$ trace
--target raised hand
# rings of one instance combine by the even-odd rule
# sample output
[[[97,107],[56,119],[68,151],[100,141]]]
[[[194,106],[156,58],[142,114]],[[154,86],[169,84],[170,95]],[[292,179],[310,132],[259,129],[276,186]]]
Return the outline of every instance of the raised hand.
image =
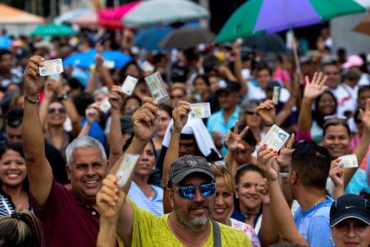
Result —
[[[172,113],[173,117],[174,125],[174,130],[180,132],[181,132],[183,128],[186,124],[188,119],[188,116],[191,110],[190,103],[189,103],[185,101],[179,101],[174,109]]]
[[[121,87],[119,86],[114,85],[112,88],[108,97],[109,97],[109,101],[112,107],[112,110],[116,111],[120,111],[123,104],[123,100],[124,96],[121,90]]]
[[[267,149],[266,144],[263,145],[263,146],[258,149],[257,156],[257,164],[261,170],[268,181],[274,181],[278,179],[279,171],[278,165],[276,161],[277,156],[278,156],[277,152],[272,150],[273,149]]]
[[[143,99],[145,103],[134,113],[132,118],[134,127],[134,131],[135,137],[142,141],[148,142],[153,136],[157,128],[159,123],[158,112],[158,102],[149,97],[146,97]]]
[[[366,101],[366,105],[365,110],[364,112],[361,108],[360,111],[360,117],[363,124],[365,128],[369,131],[370,131],[370,100],[369,97]]]
[[[335,161],[334,159],[331,163],[329,174],[336,188],[340,188],[344,189],[344,174],[343,169],[344,168],[340,167],[340,159],[336,159]]]
[[[306,86],[304,90],[304,97],[310,99],[314,99],[324,92],[325,91],[325,87],[324,85],[327,79],[327,76],[320,72],[315,72],[311,82],[310,81],[308,76],[305,77],[306,82]]]
[[[238,131],[239,122],[238,119],[235,123],[233,131],[228,131],[227,135],[225,137],[225,143],[228,148],[228,149],[230,152],[234,152],[237,150],[242,150],[244,149],[244,145],[241,143],[242,139],[246,134],[249,128],[247,125],[239,134]]]
[[[50,100],[53,98],[54,90],[54,80],[48,79],[47,79],[45,83],[44,90],[44,97]]]
[[[42,88],[44,84],[44,78],[39,75],[39,66],[43,66],[43,62],[45,59],[40,56],[32,56],[29,60],[27,66],[23,75],[24,79],[24,91],[25,95],[31,99],[35,99],[38,97],[39,93]]]
[[[118,214],[124,201],[126,197],[125,193],[117,187],[116,181],[116,177],[110,173],[103,181],[103,185],[101,189],[98,193],[96,198],[96,202],[101,216],[107,219],[118,218]]]
[[[276,113],[275,112],[275,106],[272,100],[266,100],[259,105],[257,106],[256,111],[258,112],[261,117],[263,121],[266,126],[270,126],[274,124],[275,122]]]
[[[279,166],[281,172],[282,171],[288,171],[291,163],[293,150],[292,147],[295,140],[295,135],[296,134],[292,133],[285,146],[280,150],[280,154],[277,158],[277,160],[276,160]]]
[[[97,103],[93,103],[86,109],[85,113],[87,122],[88,122],[91,126],[93,122],[99,119],[99,115],[100,111]]]
[[[268,205],[270,203],[269,194],[268,184],[266,179],[263,179],[259,181],[256,187],[256,190],[257,194],[260,198],[263,204]]]

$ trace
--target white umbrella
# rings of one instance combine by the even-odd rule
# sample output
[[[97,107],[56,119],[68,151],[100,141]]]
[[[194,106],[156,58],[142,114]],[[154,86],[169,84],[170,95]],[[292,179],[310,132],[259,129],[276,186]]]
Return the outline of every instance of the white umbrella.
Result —
[[[91,8],[78,8],[80,9],[76,9],[66,12],[54,19],[54,23],[59,24],[61,24],[65,22],[70,23],[75,19],[80,16],[86,13],[91,12],[94,10]]]
[[[149,0],[141,3],[136,7],[131,10],[127,15],[123,17],[122,21],[125,26],[133,27],[136,28],[145,26],[156,25],[164,25],[169,24],[180,21],[183,22],[204,18],[209,18],[210,15],[208,11],[199,5],[195,3],[188,0]]]

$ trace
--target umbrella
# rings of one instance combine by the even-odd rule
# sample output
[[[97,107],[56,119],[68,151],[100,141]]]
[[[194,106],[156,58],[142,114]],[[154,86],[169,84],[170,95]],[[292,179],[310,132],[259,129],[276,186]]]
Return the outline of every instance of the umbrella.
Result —
[[[85,68],[89,68],[91,65],[95,63],[94,60],[96,54],[96,50],[94,49],[90,49],[89,51],[85,52],[80,52],[73,54],[72,54],[63,60],[63,65],[68,66],[75,66]],[[127,63],[132,60],[132,58],[126,54],[120,51],[103,51],[102,54],[105,59],[105,60],[112,61],[115,63],[115,68],[120,69]]]
[[[243,41],[243,46],[245,46],[257,51],[264,52],[282,53],[286,53],[287,52],[287,48],[284,42],[280,36],[276,34],[270,34],[272,35],[261,36],[248,38]]]
[[[209,18],[209,12],[205,9],[199,5],[191,1],[185,0],[149,0],[141,3],[137,6],[131,11],[122,19],[123,23],[127,26],[136,28],[145,26],[154,25],[170,24],[176,22],[185,22],[202,18]]]
[[[364,12],[370,5],[370,0],[282,0],[250,0],[239,7],[232,15],[225,24],[216,38],[216,42],[232,41],[240,37],[247,37],[265,34],[309,25],[326,21],[338,16],[360,12]]]
[[[103,9],[98,11],[98,24],[101,26],[106,27],[112,29],[116,29],[123,28],[123,25],[121,21],[122,17],[129,13],[131,10],[140,4],[140,0],[135,2],[131,2],[131,3],[124,4],[116,8],[111,8]]]
[[[80,26],[87,27],[93,25],[97,25],[98,21],[98,16],[95,10],[91,10],[91,11],[86,12],[76,18],[71,21],[71,23]]]
[[[211,43],[214,41],[214,37],[215,37],[213,33],[207,29],[193,28],[181,28],[171,33],[161,41],[160,46],[162,48],[173,48],[182,49],[184,50],[193,47],[197,46],[198,44],[207,43]]]
[[[78,17],[86,13],[91,12],[94,10],[91,8],[78,8],[80,9],[76,9],[66,12],[54,19],[54,23],[60,24],[65,23],[69,23]]]
[[[77,32],[70,27],[63,24],[59,25],[54,23],[50,23],[52,24],[41,25],[37,27],[36,28],[34,31],[32,31],[30,35],[33,36],[72,36],[77,34]]]
[[[370,15],[367,15],[351,30],[365,34],[370,35]]]
[[[167,36],[169,33],[173,31],[173,28],[172,28],[168,26],[161,26],[159,27],[153,27],[142,30],[138,32],[134,39],[134,45],[140,48],[143,48],[149,51],[161,50],[160,49],[159,44],[163,38]]]
[[[45,23],[45,19],[42,17],[34,15],[16,8],[11,7],[5,4],[0,4],[0,14],[1,12],[0,19],[0,23],[3,24],[33,24],[37,23],[38,24]]]

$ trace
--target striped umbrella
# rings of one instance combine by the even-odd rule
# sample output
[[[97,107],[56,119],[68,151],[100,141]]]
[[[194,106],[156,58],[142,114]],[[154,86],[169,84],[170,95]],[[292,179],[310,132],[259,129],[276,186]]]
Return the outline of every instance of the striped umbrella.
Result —
[[[243,38],[272,33],[285,30],[314,24],[329,20],[338,16],[367,11],[365,10],[370,7],[370,0],[250,0],[238,8],[227,21],[216,38],[216,42],[232,41],[238,38]]]

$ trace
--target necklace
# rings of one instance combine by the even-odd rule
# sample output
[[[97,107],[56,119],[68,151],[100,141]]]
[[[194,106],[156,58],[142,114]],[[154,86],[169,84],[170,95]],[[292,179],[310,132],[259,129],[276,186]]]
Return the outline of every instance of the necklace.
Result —
[[[319,199],[314,205],[314,207],[325,200],[326,200],[326,197],[323,197]]]

